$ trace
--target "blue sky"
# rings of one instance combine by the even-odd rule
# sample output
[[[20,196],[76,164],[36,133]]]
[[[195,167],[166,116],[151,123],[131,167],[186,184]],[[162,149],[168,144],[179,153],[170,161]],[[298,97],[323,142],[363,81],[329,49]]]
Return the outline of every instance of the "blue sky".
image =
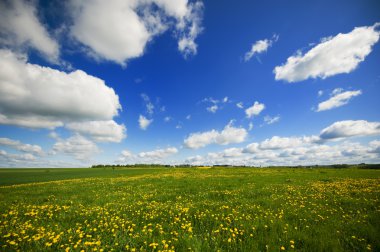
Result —
[[[0,167],[78,167],[101,163],[114,164],[151,163],[208,165],[219,164],[252,165],[256,166],[380,162],[380,71],[378,66],[380,57],[380,17],[378,1],[233,1],[144,0],[86,1],[18,1],[0,1]]]

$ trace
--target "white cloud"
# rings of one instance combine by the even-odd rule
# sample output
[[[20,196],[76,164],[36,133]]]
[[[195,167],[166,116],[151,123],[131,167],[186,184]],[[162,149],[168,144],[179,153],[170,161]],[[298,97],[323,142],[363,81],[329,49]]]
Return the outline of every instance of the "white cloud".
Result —
[[[370,149],[371,147],[370,152],[372,153],[376,153],[380,155],[380,140],[375,140],[373,141],[372,141],[369,143]]]
[[[36,157],[32,154],[28,153],[20,154],[15,154],[7,153],[6,151],[2,150],[0,150],[0,165],[4,167],[14,166],[13,167],[20,165],[21,163],[23,167],[25,167],[24,164],[30,164],[36,161]]]
[[[244,142],[248,133],[245,129],[240,127],[238,128],[232,126],[230,122],[223,130],[219,132],[214,129],[210,131],[193,133],[187,138],[184,141],[185,146],[192,149],[196,149],[207,146],[207,145],[212,144],[226,145],[234,143],[239,143]]]
[[[252,130],[254,126],[252,122],[250,122],[249,125],[248,131],[251,131]]]
[[[135,155],[129,150],[123,150],[121,153],[120,157],[116,160],[116,163],[133,163],[136,159],[136,155]]]
[[[203,161],[203,157],[201,155],[197,155],[195,156],[191,156],[185,159],[187,160],[183,161],[188,164],[199,165],[204,165],[205,163]]]
[[[149,97],[149,96],[143,93],[142,92],[141,96],[145,103],[146,108],[147,112],[149,115],[153,115],[155,106],[154,106]]]
[[[41,147],[38,145],[25,144],[17,140],[15,140],[7,138],[0,138],[0,146],[6,146],[20,151],[34,154],[39,155],[43,155],[44,153]]]
[[[58,132],[57,134],[55,131],[53,131],[49,133],[48,136],[49,137],[53,139],[54,139],[58,140],[59,138]]]
[[[120,156],[116,162],[121,163],[128,163],[132,164],[141,163],[159,163],[161,164],[167,162],[166,158],[175,154],[178,153],[178,149],[174,147],[169,147],[165,149],[158,149],[151,151],[141,152],[136,155],[134,155],[131,151],[127,150],[122,151]]]
[[[141,115],[139,117],[138,123],[139,122],[140,129],[145,130],[146,130],[153,121],[153,119],[147,119],[145,116]]]
[[[300,146],[304,144],[304,142],[302,138],[298,137],[283,137],[273,136],[272,138],[264,140],[264,141],[260,143],[259,148],[264,150],[267,149],[285,149],[287,148]]]
[[[92,156],[100,152],[96,144],[93,142],[78,134],[65,139],[60,139],[55,143],[53,147],[53,151],[75,157],[75,159],[83,161],[90,159]]]
[[[123,150],[121,153],[122,156],[126,158],[134,157],[133,156],[132,152],[128,151],[130,150]]]
[[[322,96],[324,92],[322,91],[324,90],[319,90],[318,93],[318,97]]]
[[[324,140],[339,139],[357,136],[365,136],[380,135],[380,122],[370,122],[363,120],[348,120],[344,121],[340,121],[336,122],[322,130],[320,134],[320,138]]]
[[[265,108],[265,105],[261,103],[260,103],[257,101],[255,101],[253,105],[245,110],[245,111],[247,118],[251,118],[251,117],[259,115]]]
[[[244,142],[248,134],[246,130],[246,129],[240,127],[238,128],[232,126],[231,122],[216,136],[215,141],[215,143],[221,145],[226,145],[234,143],[239,143]]]
[[[72,0],[70,6],[73,19],[73,24],[71,28],[71,33],[77,40],[91,49],[92,53],[101,58],[125,65],[126,61],[130,59],[142,56],[148,42],[152,40],[157,35],[170,28],[175,28],[178,40],[178,48],[185,56],[192,55],[197,53],[197,45],[194,41],[202,30],[201,25],[201,19],[203,6],[202,2],[190,3],[186,0],[177,1],[157,0],[117,0],[109,2],[105,2],[100,0],[92,1],[76,1]],[[176,23],[175,27],[173,27],[172,23]]]
[[[216,99],[212,97],[205,98],[200,102],[208,103],[210,104],[206,109],[208,112],[215,113],[219,110],[223,109],[225,106],[225,104],[229,103],[229,99],[227,96],[221,99]]]
[[[291,148],[308,146],[308,145],[320,143],[320,140],[318,136],[314,136],[292,137],[285,137],[273,136],[273,137],[269,139],[265,139],[265,140],[259,143],[252,143],[248,145],[247,145],[245,149],[243,149],[243,152],[248,153],[257,153],[261,151],[270,150],[288,149]]]
[[[370,163],[378,163],[380,159],[379,151],[380,141],[376,140],[366,144],[362,144],[351,142],[336,142],[332,145],[319,144],[321,143],[313,140],[318,137],[286,137],[273,140],[274,138],[269,139],[260,143],[251,143],[245,149],[237,148],[231,148],[218,152],[208,153],[207,155],[191,157],[185,160],[186,163],[197,165],[212,165],[216,164],[260,166],[283,165],[287,165],[291,166],[298,165],[307,165],[342,164],[355,164],[363,162]],[[271,148],[265,149],[259,147],[265,143],[268,143],[268,141],[272,141]]]
[[[201,27],[203,7],[204,7],[202,2],[199,1],[194,3],[190,3],[186,6],[188,6],[187,11],[185,15],[178,20],[180,20],[177,26],[177,30],[179,34],[178,48],[181,53],[186,57],[190,55],[197,55],[197,45],[194,41],[203,30],[202,25]]]
[[[349,73],[356,69],[360,62],[364,61],[365,57],[370,53],[374,44],[379,40],[380,32],[376,30],[379,27],[380,23],[374,24],[376,25],[359,27],[348,33],[344,34],[340,33],[334,37],[330,37],[322,39],[320,44],[317,45],[304,54],[300,53],[297,54],[288,58],[286,63],[281,66],[275,67],[274,71],[276,80],[283,80],[289,82],[296,82],[305,80],[311,78],[320,78],[324,79],[328,77],[343,73]]]
[[[242,155],[242,149],[240,148],[229,148],[224,150],[223,151],[223,157],[237,157]]]
[[[264,122],[269,125],[277,122],[280,120],[280,116],[270,117],[272,116],[265,116],[264,118]]]
[[[218,106],[216,105],[211,105],[213,106],[207,107],[207,111],[208,111],[212,113],[216,113],[217,109],[218,111]]]
[[[242,102],[237,103],[236,105],[238,108],[243,109],[244,107]]]
[[[116,142],[118,143],[126,137],[126,128],[124,124],[120,125],[116,123],[116,122],[112,120],[106,121],[98,121],[76,122],[67,124],[66,127],[71,130],[78,133],[91,136],[95,141],[102,142]]]
[[[340,122],[335,123],[327,129],[322,130],[321,135],[281,137],[277,136],[272,137],[259,142],[254,142],[249,144],[244,148],[229,148],[218,152],[214,152],[201,156],[189,157],[184,162],[195,165],[212,165],[216,164],[261,166],[286,165],[292,166],[297,165],[351,164],[359,163],[363,162],[368,163],[380,163],[380,140],[373,140],[367,143],[358,143],[346,141],[333,141],[337,138],[344,138],[352,136],[363,136],[380,135],[380,123],[369,123],[365,121],[349,121],[352,123]],[[352,131],[346,131],[351,129]]]
[[[107,2],[98,0],[96,1],[71,1],[73,17],[73,25],[71,28],[72,35],[79,41],[88,47],[101,58],[107,59],[118,63],[124,65],[127,59],[135,58],[141,56],[144,52],[145,45],[150,40],[152,36],[143,22],[133,8],[135,7],[132,1],[117,1]]]
[[[215,142],[215,139],[216,137],[219,133],[215,130],[210,130],[212,131],[203,132],[199,132],[190,134],[190,136],[184,140],[184,142],[185,146],[192,149],[196,149],[207,146],[208,145]]]
[[[48,33],[44,26],[38,19],[36,7],[34,5],[34,1],[12,0],[13,1],[0,2],[0,35],[6,36],[1,42],[8,47],[31,47],[37,50],[45,56],[49,61],[56,63],[59,57],[59,45]]]
[[[173,119],[169,116],[166,116],[164,119],[165,122],[169,122]]]
[[[186,116],[186,119],[189,120],[191,119],[191,115],[190,114]]]
[[[354,97],[362,94],[361,90],[358,90],[354,91],[349,91],[337,93],[329,99],[318,104],[317,112],[328,110],[342,106],[347,104],[350,100],[350,99]]]
[[[250,143],[252,144],[248,144],[243,150],[244,153],[256,153],[260,151],[259,148],[259,143]]]
[[[117,115],[121,107],[118,96],[115,94],[114,90],[106,85],[103,80],[87,74],[80,70],[68,73],[33,64],[27,63],[25,58],[21,58],[8,50],[0,50],[0,124],[9,124],[33,128],[53,128],[64,125],[64,123],[85,121],[88,120],[110,120]]]
[[[142,158],[153,159],[162,159],[174,154],[178,153],[178,152],[177,148],[173,147],[168,147],[170,148],[163,149],[159,149],[152,151],[144,152],[140,152],[138,155],[138,157]]]
[[[343,92],[344,91],[343,88],[336,88],[332,91],[331,95],[336,95]]]
[[[279,37],[278,35],[274,35],[272,39],[269,39],[259,40],[254,43],[249,51],[245,54],[244,59],[246,62],[250,60],[255,54],[260,54],[267,51],[269,47],[270,47],[274,44],[273,43],[277,41]]]

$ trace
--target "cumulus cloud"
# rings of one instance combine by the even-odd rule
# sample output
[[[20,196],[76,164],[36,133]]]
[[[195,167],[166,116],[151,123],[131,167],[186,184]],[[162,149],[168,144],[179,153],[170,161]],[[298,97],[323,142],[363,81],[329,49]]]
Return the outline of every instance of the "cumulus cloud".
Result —
[[[361,90],[356,90],[354,91],[347,91],[338,93],[334,92],[333,91],[333,96],[329,99],[318,104],[317,112],[328,110],[335,108],[340,107],[347,104],[353,97],[358,96],[362,94]]]
[[[134,155],[128,150],[123,150],[121,153],[123,157],[129,158],[127,157],[131,157]]]
[[[276,116],[272,117],[267,115],[267,116],[264,117],[264,122],[269,125],[277,122],[280,120],[280,116]]]
[[[243,109],[244,109],[243,103],[242,102],[238,102],[236,105],[238,108]]]
[[[244,142],[248,134],[246,130],[247,129],[245,129],[241,127],[237,128],[238,127],[233,127],[232,123],[230,123],[216,136],[215,141],[215,143],[221,145],[226,145],[234,143],[239,143]]]
[[[243,153],[242,154],[242,149],[240,148],[230,148],[223,150],[222,154],[223,156],[224,157],[238,157],[242,155]]]
[[[323,129],[320,134],[320,138],[324,140],[340,139],[357,136],[367,136],[380,135],[380,122],[370,122],[363,120],[347,120],[345,121],[340,121],[336,122],[329,126]]]
[[[277,41],[279,37],[278,35],[275,35],[271,38],[273,39],[269,39],[259,40],[252,44],[250,51],[249,51],[245,54],[244,59],[246,62],[250,60],[254,55],[263,53],[267,51],[269,47],[270,47]]]
[[[36,158],[33,154],[29,153],[19,154],[15,154],[9,153],[3,150],[0,150],[0,165],[4,165],[5,167],[12,166],[16,166],[19,164],[29,164],[35,161],[37,159]]]
[[[89,48],[93,54],[101,58],[125,65],[127,60],[142,56],[148,42],[152,40],[157,35],[172,27],[175,31],[175,35],[178,39],[178,49],[185,56],[197,54],[197,46],[195,40],[202,30],[201,23],[203,4],[200,2],[191,3],[186,0],[175,1],[159,0],[119,0],[108,2],[97,0],[95,1],[71,1],[70,8],[73,20],[73,24],[70,29],[74,38]]]
[[[380,140],[373,140],[375,141],[371,141],[369,144],[370,149],[371,147],[370,151],[371,153],[375,153],[379,155],[380,157]]]
[[[247,118],[251,118],[251,117],[259,115],[265,108],[265,105],[261,103],[260,103],[257,101],[255,101],[253,105],[245,110],[245,111]]]
[[[170,148],[163,149],[159,149],[152,151],[144,152],[140,152],[138,155],[138,157],[142,158],[153,159],[162,159],[174,154],[178,153],[178,152],[177,148],[173,147],[168,147]]]
[[[372,26],[368,26],[358,27],[348,33],[344,34],[340,33],[333,37],[323,38],[320,44],[317,45],[304,54],[299,52],[295,55],[288,58],[286,63],[280,66],[276,66],[274,70],[276,80],[283,80],[289,82],[296,82],[305,80],[311,78],[320,78],[324,79],[328,77],[343,73],[349,73],[356,69],[360,62],[364,61],[367,55],[371,53],[373,45],[379,41],[380,32],[376,29],[379,27],[380,23],[377,23]]]
[[[8,124],[32,128],[53,128],[62,126],[66,123],[96,120],[110,120],[117,115],[121,107],[119,100],[113,89],[107,86],[104,81],[79,70],[68,73],[60,71],[50,68],[28,63],[25,57],[21,57],[8,50],[0,50],[0,124]]]
[[[319,139],[317,136],[307,137],[285,137],[273,136],[272,138],[264,140],[264,141],[260,143],[259,148],[264,150],[267,149],[284,149],[292,147],[297,147],[305,145],[312,143],[315,143],[319,141]]]
[[[13,0],[11,1],[0,2],[0,36],[4,38],[0,42],[7,47],[11,47],[18,50],[21,47],[31,47],[37,50],[45,56],[45,57],[52,62],[57,62],[59,55],[59,46],[56,40],[51,37],[42,23],[38,20],[37,10],[34,5],[34,1]]]
[[[378,163],[380,159],[379,151],[380,141],[376,140],[366,144],[362,144],[353,142],[336,142],[332,145],[321,144],[320,142],[310,141],[317,137],[284,137],[267,139],[259,143],[252,143],[243,148],[231,148],[223,150],[219,152],[212,152],[202,156],[198,155],[193,157],[187,158],[184,162],[195,165],[215,165],[213,164],[258,166],[287,165],[291,166],[298,165],[310,165],[337,164],[346,163],[346,164],[363,162],[370,163]],[[268,141],[272,142],[270,148],[263,148]]]
[[[7,138],[0,138],[0,146],[4,146],[12,148],[23,152],[30,153],[38,155],[43,155],[44,153],[41,147],[38,145],[25,144],[17,140],[15,140]]]
[[[278,165],[287,165],[291,166],[298,165],[346,164],[366,162],[367,163],[380,163],[380,140],[373,140],[367,143],[359,143],[346,141],[330,141],[338,138],[341,139],[353,136],[365,136],[380,135],[380,122],[371,123],[364,121],[344,121],[335,123],[321,131],[320,135],[282,137],[276,136],[265,139],[260,142],[254,142],[249,144],[244,148],[230,148],[217,152],[212,152],[205,155],[199,155],[185,159],[185,163],[196,165],[212,165],[216,164],[233,165],[265,166]]]
[[[184,140],[184,142],[185,146],[192,149],[196,149],[207,146],[208,145],[215,142],[215,139],[216,137],[219,133],[215,130],[210,130],[212,131],[203,132],[199,132],[190,134],[190,136]]]
[[[69,123],[66,127],[71,130],[78,133],[92,137],[95,141],[102,142],[116,142],[118,143],[126,137],[126,128],[123,124],[121,125],[117,124],[114,120],[109,120],[107,121],[97,121],[77,122]]]
[[[53,151],[71,156],[78,160],[83,161],[89,160],[92,156],[100,152],[100,151],[96,144],[88,139],[78,134],[75,135],[70,137],[66,139],[60,139],[55,143],[53,147]]]
[[[121,163],[128,163],[132,164],[141,163],[157,163],[168,162],[165,159],[169,157],[178,153],[178,149],[174,147],[170,147],[162,149],[158,149],[151,151],[141,152],[137,154],[133,154],[132,152],[128,150],[124,150],[122,151],[120,156],[116,162]]]
[[[259,152],[259,143],[251,143],[247,145],[242,151],[242,152],[247,153],[255,153]]]
[[[147,119],[145,116],[141,115],[139,117],[139,121],[138,119],[140,129],[145,130],[146,130],[153,121],[153,119]]]
[[[207,145],[212,144],[226,145],[234,143],[239,143],[244,142],[248,134],[246,129],[239,127],[240,128],[233,127],[231,122],[221,131],[212,130],[210,131],[193,133],[188,137],[184,140],[184,143],[187,148],[196,149],[207,146]]]

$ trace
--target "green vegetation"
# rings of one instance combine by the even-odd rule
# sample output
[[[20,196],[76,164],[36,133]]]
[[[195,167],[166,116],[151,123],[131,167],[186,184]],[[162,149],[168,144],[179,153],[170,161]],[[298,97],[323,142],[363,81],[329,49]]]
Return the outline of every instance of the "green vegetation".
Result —
[[[102,168],[88,169],[0,169],[0,250],[5,251],[113,251],[289,251],[380,251],[380,170],[351,168],[345,169],[267,168],[263,169],[245,168],[142,168]]]

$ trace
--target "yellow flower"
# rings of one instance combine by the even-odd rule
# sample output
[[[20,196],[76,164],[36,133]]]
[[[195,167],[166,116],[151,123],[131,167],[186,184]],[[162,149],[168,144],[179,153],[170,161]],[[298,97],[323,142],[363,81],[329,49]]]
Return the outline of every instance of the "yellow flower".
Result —
[[[283,246],[282,245],[280,249],[282,250],[285,250],[285,247]]]

